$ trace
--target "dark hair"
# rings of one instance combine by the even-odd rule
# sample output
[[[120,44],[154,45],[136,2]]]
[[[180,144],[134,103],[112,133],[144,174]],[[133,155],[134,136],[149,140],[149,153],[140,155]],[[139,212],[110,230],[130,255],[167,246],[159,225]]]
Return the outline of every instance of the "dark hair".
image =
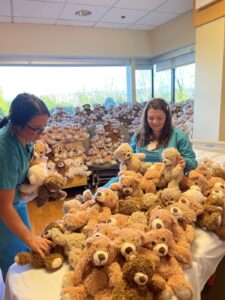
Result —
[[[172,122],[171,115],[168,103],[163,99],[159,98],[155,98],[146,103],[144,110],[142,115],[141,124],[137,132],[136,141],[137,139],[137,143],[138,147],[147,145],[150,141],[150,137],[153,133],[152,129],[148,124],[147,117],[148,119],[148,113],[149,109],[158,109],[163,111],[166,117],[166,119],[163,127],[158,141],[159,145],[162,145],[167,146],[172,130]]]
[[[0,123],[0,129],[4,126],[10,121],[13,126],[24,126],[34,117],[38,115],[42,115],[44,114],[50,116],[50,113],[47,107],[43,101],[34,95],[26,93],[22,93],[17,95],[15,99],[12,102],[10,107],[9,114],[6,118],[5,116]]]

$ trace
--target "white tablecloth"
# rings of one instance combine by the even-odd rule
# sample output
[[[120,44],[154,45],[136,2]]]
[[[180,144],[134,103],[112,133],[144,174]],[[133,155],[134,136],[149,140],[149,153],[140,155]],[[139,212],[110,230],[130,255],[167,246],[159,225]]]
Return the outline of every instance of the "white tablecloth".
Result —
[[[4,298],[4,291],[5,287],[2,275],[1,268],[0,270],[0,300],[3,300]]]
[[[62,277],[69,268],[67,264],[64,264],[60,269],[53,273],[49,273],[42,269],[36,270],[32,269],[28,266],[23,266],[23,267],[13,264],[10,268],[7,277],[5,287],[5,300],[59,300],[62,280]],[[225,242],[223,242],[213,233],[206,232],[200,229],[197,229],[197,237],[192,247],[194,262],[192,268],[185,271],[185,276],[192,286],[194,291],[194,295],[193,300],[201,300],[201,291],[209,277],[214,273],[218,265],[225,253]]]

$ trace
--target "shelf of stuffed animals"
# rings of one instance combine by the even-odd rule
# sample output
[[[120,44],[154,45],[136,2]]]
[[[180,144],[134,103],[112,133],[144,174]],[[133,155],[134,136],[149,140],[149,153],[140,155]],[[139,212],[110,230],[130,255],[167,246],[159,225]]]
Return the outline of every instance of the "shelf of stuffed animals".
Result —
[[[88,184],[88,180],[86,175],[82,176],[76,176],[67,180],[67,183],[63,189],[74,188],[72,187],[86,186]]]

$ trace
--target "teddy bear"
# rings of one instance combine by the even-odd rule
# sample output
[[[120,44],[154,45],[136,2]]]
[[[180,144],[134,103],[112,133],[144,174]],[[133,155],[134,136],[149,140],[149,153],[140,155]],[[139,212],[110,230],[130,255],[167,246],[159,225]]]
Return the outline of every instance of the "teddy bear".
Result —
[[[197,200],[195,201],[199,201],[197,202],[201,203],[205,200],[205,196],[201,193],[201,189],[200,188],[198,185],[191,185],[193,186],[189,186],[191,187],[183,193],[183,194],[187,195],[186,194],[191,196]]]
[[[96,190],[95,198],[89,190],[89,196],[91,199],[82,204],[78,211],[72,213],[68,213],[64,215],[64,220],[65,224],[69,229],[73,230],[77,230],[79,229],[83,231],[86,235],[90,235],[94,230],[97,224],[97,223],[106,222],[111,215],[112,211],[117,210],[118,202],[118,196],[111,190],[103,187]],[[91,206],[89,205],[91,202]],[[93,202],[94,199],[94,204]]]
[[[154,255],[160,259],[159,265],[157,266],[154,274],[153,275],[152,280],[157,282],[159,280],[165,282],[165,288],[157,294],[157,298],[162,299],[170,299],[174,296],[177,296],[178,299],[185,300],[192,299],[193,293],[192,288],[185,278],[184,273],[182,269],[174,255],[175,252],[174,247],[175,243],[173,239],[173,236],[170,230],[161,228],[162,229],[156,229],[151,230],[145,234],[144,241],[144,247],[148,248],[151,252],[153,256]]]
[[[157,208],[152,211],[149,221],[149,226],[151,230],[155,230],[163,228],[170,230],[173,236],[174,241],[175,243],[173,246],[174,251],[174,255],[177,260],[182,266],[183,267],[191,267],[192,265],[192,255],[191,253],[189,244],[187,239],[186,238],[184,230],[181,227],[176,219],[168,210],[164,209]]]
[[[58,158],[58,157],[54,159],[56,171],[61,175],[66,178],[66,175],[68,171],[69,167],[67,166],[66,165],[65,160],[61,158]]]
[[[169,187],[162,190],[159,190],[157,194],[160,200],[162,206],[167,206],[174,203],[178,201],[181,195],[181,191],[176,187]]]
[[[224,209],[224,192],[219,191],[219,189],[215,187],[215,190],[212,190],[210,195],[206,198],[202,204],[204,209],[204,212],[200,215],[198,216],[197,221],[198,226],[205,230],[214,231],[218,230],[219,233],[219,231],[221,226],[223,213]],[[224,224],[223,224],[222,229],[223,231],[223,228]]]
[[[65,259],[64,258],[64,251],[62,247],[58,245],[52,244],[51,246],[51,250],[49,254],[46,254],[44,258],[41,257],[40,254],[34,251],[28,252],[23,251],[16,254],[15,258],[14,259],[17,264],[22,266],[25,265],[29,264],[34,268],[44,268],[49,271],[54,271],[60,268],[62,265]],[[41,236],[47,238],[46,235],[47,231],[54,228],[61,231],[62,230],[60,225],[56,222],[51,222],[53,223],[48,224],[44,230]],[[51,240],[50,237],[49,240]]]
[[[33,155],[29,163],[31,167],[32,166],[38,164],[40,164],[42,162],[47,163],[48,157],[46,156],[50,151],[50,147],[49,149],[48,144],[43,142],[39,140],[40,141],[36,141],[35,145],[34,143]]]
[[[138,153],[134,154],[132,149],[128,143],[122,143],[114,152],[114,154],[116,158],[120,163],[120,171],[125,170],[133,170],[140,173],[144,174],[147,169],[153,164],[141,161],[145,159],[145,154],[143,153]]]
[[[179,188],[179,184],[183,178],[184,174],[183,175],[183,170],[177,161],[180,156],[180,154],[178,150],[176,148],[172,147],[171,148],[167,148],[164,150],[163,151],[161,155],[162,156],[162,160],[164,164],[163,173],[163,177],[167,183],[167,187],[175,187]]]
[[[112,292],[111,299],[114,300],[122,299],[125,300],[151,300],[155,299],[153,291],[157,292],[162,291],[165,287],[165,282],[157,282],[152,280],[153,275],[155,271],[155,266],[146,256],[135,253],[128,256],[127,260],[122,267],[123,279],[119,284],[114,287]]]
[[[169,210],[169,211],[177,220],[179,225],[184,229],[185,235],[186,240],[190,243],[191,243],[195,240],[196,236],[196,232],[194,227],[197,219],[197,216],[194,210],[193,210],[187,206],[179,202],[177,202],[175,203],[170,205],[165,208]]]
[[[69,264],[74,269],[79,259],[80,254],[84,246],[86,239],[86,235],[82,233],[72,232],[71,233],[67,232],[63,232],[58,228],[49,228],[45,233],[44,237],[50,239],[55,243],[53,244],[63,247],[65,255],[67,256]]]
[[[37,196],[35,199],[37,207],[40,207],[46,204],[50,199],[57,200],[63,200],[67,197],[67,193],[61,189],[65,186],[65,185],[67,181],[65,177],[64,177],[59,174],[53,174],[48,176],[47,176],[44,182],[41,186],[38,187]]]
[[[156,194],[158,185],[162,176],[162,172],[163,168],[162,169],[163,164],[161,163],[156,163],[147,169],[140,183],[140,187],[144,192],[145,193],[152,193]]]
[[[79,260],[75,267],[74,271],[71,271],[65,274],[63,278],[63,288],[61,292],[62,300],[71,299],[80,299],[84,300],[90,297],[100,297],[102,293],[111,292],[112,288],[121,282],[122,278],[122,272],[120,266],[115,260],[117,252],[114,242],[110,240],[107,236],[101,234],[97,234],[88,238],[85,243],[85,246],[80,255]]]
[[[182,193],[180,196],[179,200],[177,201],[185,205],[191,209],[195,212],[197,216],[203,213],[204,209],[201,203],[200,203],[192,196],[186,193]]]
[[[188,175],[188,187],[189,189],[192,185],[196,185],[200,187],[201,191],[201,193],[205,196],[207,196],[208,192],[209,192],[210,186],[206,178],[200,173],[195,170],[191,170]]]
[[[41,162],[41,163],[32,166],[28,169],[27,178],[27,179],[29,183],[25,183],[21,184],[19,188],[22,193],[22,196],[24,193],[24,197],[26,200],[26,195],[33,194],[33,198],[35,198],[37,195],[38,188],[43,184],[48,175],[48,171],[47,166],[45,162]]]

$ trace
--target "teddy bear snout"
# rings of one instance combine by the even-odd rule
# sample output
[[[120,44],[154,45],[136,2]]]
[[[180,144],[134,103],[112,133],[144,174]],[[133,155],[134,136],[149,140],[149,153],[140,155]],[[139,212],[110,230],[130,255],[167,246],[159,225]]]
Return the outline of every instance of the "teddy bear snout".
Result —
[[[166,244],[162,243],[161,243],[157,245],[156,245],[153,250],[160,256],[166,256],[168,252],[168,246]]]
[[[152,229],[158,229],[165,228],[164,223],[163,224],[162,220],[158,219],[154,219],[156,220],[153,220],[151,225]]]
[[[124,189],[123,190],[124,194],[128,195],[132,193],[132,189],[130,188],[126,188]]]
[[[99,250],[95,252],[93,256],[93,261],[94,265],[99,266],[103,266],[107,263],[108,259],[108,253],[105,251]]]
[[[134,280],[137,284],[138,285],[144,285],[146,284],[148,280],[148,276],[145,274],[141,272],[137,272],[136,274],[135,272],[134,279]]]
[[[172,214],[173,215],[178,219],[182,219],[183,217],[183,212],[177,207],[172,207],[170,210],[170,211]]]
[[[121,245],[121,253],[124,257],[125,256],[131,253],[136,251],[136,247],[133,243],[129,243],[127,242]]]

